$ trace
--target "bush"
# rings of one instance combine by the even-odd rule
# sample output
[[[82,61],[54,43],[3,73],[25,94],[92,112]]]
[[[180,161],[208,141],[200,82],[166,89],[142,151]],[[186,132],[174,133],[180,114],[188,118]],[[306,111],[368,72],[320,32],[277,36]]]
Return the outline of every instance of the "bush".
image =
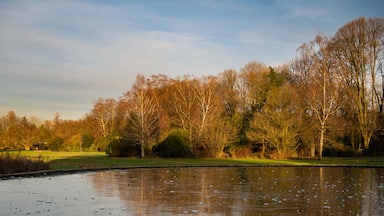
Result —
[[[235,148],[235,153],[233,157],[240,158],[248,158],[253,156],[253,152],[251,148],[249,147],[243,146],[245,147],[240,147],[236,149]]]
[[[182,130],[177,129],[172,132],[161,142],[153,147],[153,152],[161,157],[169,157],[173,158],[182,157],[191,157],[192,153],[190,146],[190,141],[187,132]]]
[[[137,144],[133,143],[128,140],[124,139],[113,139],[109,144],[106,149],[106,153],[108,156],[115,157],[129,157],[138,156],[140,152],[140,148]]]
[[[17,173],[35,171],[44,170],[48,170],[49,168],[49,163],[44,160],[39,156],[37,159],[33,159],[23,156],[18,155],[14,156],[12,156],[8,154],[4,155],[0,155],[0,174],[4,174]]]

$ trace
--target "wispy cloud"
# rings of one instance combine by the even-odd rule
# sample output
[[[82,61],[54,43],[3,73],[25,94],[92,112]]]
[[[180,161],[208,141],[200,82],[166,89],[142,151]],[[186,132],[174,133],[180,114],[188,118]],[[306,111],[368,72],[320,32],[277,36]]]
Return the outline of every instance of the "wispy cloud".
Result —
[[[38,115],[44,118],[51,118],[55,112],[59,112],[64,118],[76,118],[89,111],[93,101],[100,97],[119,97],[132,86],[137,73],[148,75],[159,73],[174,76],[189,74],[198,76],[215,75],[228,68],[238,69],[251,60],[255,60],[274,66],[284,63],[292,56],[298,45],[311,39],[324,27],[323,20],[327,20],[326,24],[333,22],[335,12],[324,6],[314,5],[305,1],[187,1],[133,1],[44,1],[15,0],[0,2],[0,65],[0,116],[10,110],[20,111],[20,115]]]
[[[290,11],[290,15],[294,17],[296,17],[304,19],[312,19],[325,18],[329,16],[329,11],[325,9],[320,7],[318,8],[308,7],[300,5],[293,5],[293,6]]]
[[[45,106],[49,102],[41,103],[41,101],[51,101],[59,109],[53,112],[61,112],[69,107],[63,104],[71,104],[75,101],[83,101],[89,104],[99,97],[117,97],[129,89],[135,78],[137,73],[151,74],[160,73],[175,76],[183,74],[193,74],[197,76],[218,73],[229,65],[224,63],[231,60],[224,54],[229,51],[212,43],[199,34],[193,34],[185,32],[162,31],[156,29],[136,28],[132,27],[129,21],[120,21],[116,23],[99,19],[100,14],[120,12],[120,8],[100,8],[96,6],[84,4],[75,5],[71,2],[64,5],[30,5],[8,11],[8,16],[4,15],[0,25],[7,27],[7,31],[0,35],[1,46],[0,59],[4,66],[0,69],[2,87],[8,96],[2,100],[1,108],[5,108],[14,101],[21,100],[30,104],[23,106],[32,111],[41,110],[52,110],[52,106]],[[97,17],[87,17],[77,23],[70,23],[83,10]],[[75,29],[79,29],[85,24],[89,32],[80,34]],[[63,17],[57,17],[56,12],[63,14],[63,10],[69,18]],[[47,15],[52,21],[45,21]],[[64,27],[53,26],[58,23]],[[53,115],[52,111],[47,115]]]

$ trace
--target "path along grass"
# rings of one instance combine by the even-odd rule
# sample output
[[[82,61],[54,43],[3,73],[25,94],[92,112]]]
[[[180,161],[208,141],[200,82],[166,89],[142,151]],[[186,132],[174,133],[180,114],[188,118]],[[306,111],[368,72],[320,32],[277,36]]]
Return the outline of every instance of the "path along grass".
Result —
[[[151,167],[174,166],[346,166],[379,167],[384,167],[384,157],[355,157],[351,158],[329,157],[325,157],[321,160],[292,159],[282,160],[248,158],[210,159],[198,159],[184,158],[176,159],[154,158],[117,158],[105,156],[105,153],[95,152],[63,152],[41,151],[10,151],[9,154],[16,154],[33,158],[43,158],[49,162],[51,170],[65,170],[97,168],[114,168],[137,167]]]

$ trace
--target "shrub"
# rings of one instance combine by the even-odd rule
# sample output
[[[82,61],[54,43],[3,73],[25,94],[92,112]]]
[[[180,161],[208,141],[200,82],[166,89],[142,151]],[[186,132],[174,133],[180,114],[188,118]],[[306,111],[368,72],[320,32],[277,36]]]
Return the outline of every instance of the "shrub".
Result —
[[[253,156],[253,153],[251,148],[249,147],[243,146],[245,147],[240,147],[236,149],[235,150],[234,156],[232,157],[241,158],[248,158]]]
[[[43,160],[41,156],[40,156],[36,159],[32,159],[27,157],[18,155],[14,156],[9,155],[11,154],[7,154],[5,155],[0,155],[0,174],[4,174],[17,173],[35,171],[44,170],[48,170],[49,168],[49,164],[47,161]]]
[[[124,139],[113,139],[109,144],[106,149],[106,153],[108,156],[115,157],[129,157],[138,156],[140,152],[140,147],[134,143],[131,142],[131,141]]]
[[[170,157],[174,158],[179,157],[189,157],[193,154],[192,153],[190,146],[190,141],[187,132],[179,129],[172,131],[162,142],[161,142],[153,147],[153,152],[161,157]]]

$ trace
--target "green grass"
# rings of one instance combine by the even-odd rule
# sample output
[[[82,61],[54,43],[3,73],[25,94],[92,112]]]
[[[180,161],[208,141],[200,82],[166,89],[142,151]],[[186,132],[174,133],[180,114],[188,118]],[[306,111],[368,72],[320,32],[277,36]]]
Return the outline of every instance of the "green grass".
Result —
[[[107,157],[105,153],[93,152],[62,152],[40,151],[10,151],[9,154],[18,154],[33,158],[45,158],[50,164],[50,169],[55,171],[62,170],[84,169],[93,168],[108,168],[141,167],[181,166],[361,166],[384,167],[384,157],[360,157],[352,158],[326,157],[322,160],[291,159],[283,160],[259,159],[252,158],[234,159],[189,159],[185,158],[181,159],[149,158],[142,159],[140,158],[123,158]]]

